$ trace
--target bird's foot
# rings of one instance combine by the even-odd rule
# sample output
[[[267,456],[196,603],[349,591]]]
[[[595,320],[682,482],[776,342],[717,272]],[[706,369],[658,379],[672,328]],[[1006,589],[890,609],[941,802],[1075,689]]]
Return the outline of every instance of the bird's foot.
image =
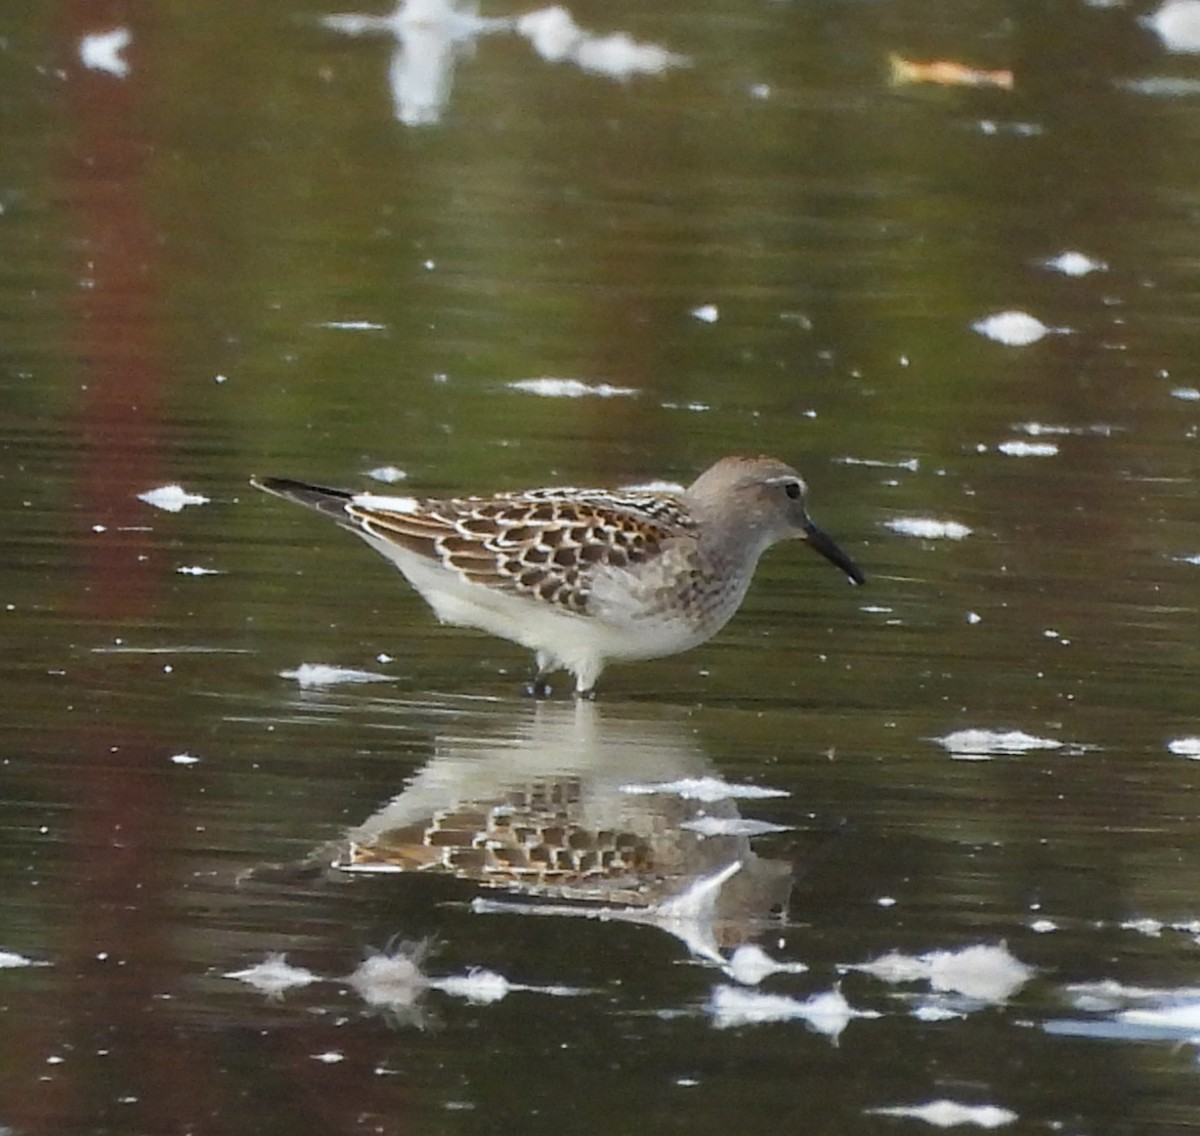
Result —
[[[541,676],[537,676],[525,684],[523,688],[523,696],[541,701],[547,699],[552,695],[552,688],[548,681]]]

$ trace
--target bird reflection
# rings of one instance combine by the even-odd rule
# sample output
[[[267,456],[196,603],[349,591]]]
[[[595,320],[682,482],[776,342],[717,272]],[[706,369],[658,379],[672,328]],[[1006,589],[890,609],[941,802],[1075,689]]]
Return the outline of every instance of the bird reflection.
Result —
[[[531,11],[516,19],[480,17],[476,0],[401,0],[394,12],[386,16],[346,13],[328,15],[320,22],[327,28],[352,37],[382,32],[396,41],[388,73],[396,119],[408,127],[438,124],[450,98],[455,64],[459,58],[471,54],[479,37],[500,32],[512,32],[528,41],[538,56],[549,62],[569,62],[586,71],[622,81],[640,74],[658,74],[687,63],[687,59],[655,44],[637,42],[622,32],[599,36],[577,25],[568,10],[557,5]]]
[[[760,857],[750,846],[735,797],[738,788],[713,779],[710,762],[678,722],[627,718],[585,700],[570,704],[539,704],[502,734],[449,734],[436,742],[434,755],[402,792],[330,850],[333,869],[346,872],[444,874],[525,900],[477,901],[475,910],[601,917],[656,925],[681,939],[694,954],[723,962],[721,953],[778,924],[791,890],[791,863]],[[702,785],[701,800],[691,790]]]

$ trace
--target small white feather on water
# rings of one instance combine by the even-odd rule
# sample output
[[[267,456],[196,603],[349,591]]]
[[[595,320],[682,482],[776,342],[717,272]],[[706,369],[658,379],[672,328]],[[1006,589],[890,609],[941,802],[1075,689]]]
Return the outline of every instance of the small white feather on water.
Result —
[[[1042,749],[1058,749],[1064,744],[1059,740],[1040,737],[1017,730],[1001,731],[974,728],[956,731],[944,736],[932,739],[953,755],[962,756],[983,756],[997,754],[1013,754]]]
[[[1081,277],[1094,272],[1107,270],[1108,266],[1106,262],[1090,257],[1083,253],[1076,251],[1064,251],[1056,257],[1045,260],[1041,263],[1046,267],[1071,277]]]
[[[263,993],[277,997],[287,990],[320,981],[320,976],[304,968],[295,967],[287,963],[285,953],[271,953],[261,962],[245,969],[226,973],[224,977],[244,982]]]
[[[736,981],[744,985],[757,985],[769,976],[779,973],[801,974],[809,970],[808,966],[799,962],[780,962],[773,959],[758,944],[743,944],[735,950],[723,968],[726,973]]]
[[[178,484],[170,484],[137,494],[138,499],[157,508],[174,513],[180,512],[186,506],[207,504],[211,499],[202,495],[188,492]]]
[[[974,330],[987,338],[1007,346],[1025,346],[1035,343],[1052,332],[1060,329],[1052,329],[1035,317],[1026,312],[1010,310],[998,313],[977,321],[971,325]]]
[[[1059,454],[1059,448],[1057,444],[1046,442],[1028,442],[1021,440],[1011,440],[1000,444],[997,448],[999,452],[1009,456],[1022,457],[1047,457]]]
[[[381,681],[389,681],[392,676],[350,668],[339,667],[322,664],[312,664],[304,663],[295,669],[280,672],[280,677],[296,681],[303,688],[321,687],[341,684],[366,683]]]
[[[131,65],[120,55],[132,41],[132,33],[127,27],[118,27],[107,32],[84,35],[80,41],[79,48],[79,59],[86,68],[105,72],[118,78],[125,78],[131,73]]]
[[[970,1125],[988,1129],[998,1128],[1015,1122],[1018,1118],[1018,1113],[993,1105],[967,1105],[946,1099],[941,1099],[918,1105],[881,1107],[864,1110],[869,1114],[919,1120],[938,1128],[947,1128]]]
[[[927,981],[934,991],[957,993],[979,1002],[998,1004],[1010,998],[1034,976],[1034,970],[1012,955],[1004,944],[995,945],[979,944],[956,950],[936,950],[916,957],[893,951],[866,963],[850,965],[843,968],[863,972],[891,984]]]
[[[755,819],[736,817],[731,818],[702,816],[681,823],[680,828],[695,832],[704,837],[731,836],[744,836],[748,837],[790,831],[793,826],[781,825]]]
[[[729,783],[713,777],[683,779],[671,782],[625,784],[620,787],[621,792],[633,795],[671,794],[685,799],[712,802],[735,798],[748,799],[758,799],[789,796],[788,791],[753,785]]]
[[[542,397],[570,398],[593,397],[608,398],[612,397],[633,396],[639,393],[636,388],[615,386],[606,383],[590,384],[574,379],[545,377],[515,381],[507,384],[509,389]]]
[[[971,534],[973,530],[967,526],[954,521],[940,520],[929,518],[897,518],[887,522],[887,527],[900,534],[925,539],[939,539],[962,540]]]
[[[713,992],[707,1007],[714,1027],[718,1029],[736,1028],[751,1025],[798,1020],[803,1022],[815,1031],[835,1040],[855,1017],[878,1017],[878,1013],[855,1011],[838,989],[812,996],[804,1001],[780,995],[766,994],[737,987],[719,986]]]
[[[367,471],[366,476],[371,477],[375,480],[389,484],[393,484],[406,479],[408,475],[404,470],[392,465],[384,465]]]
[[[1193,54],[1200,53],[1200,0],[1168,0],[1150,16],[1143,19],[1143,23],[1158,36],[1166,50],[1173,53]]]
[[[50,963],[31,959],[17,953],[4,950],[0,950],[0,969],[19,968],[35,966],[50,966]]]

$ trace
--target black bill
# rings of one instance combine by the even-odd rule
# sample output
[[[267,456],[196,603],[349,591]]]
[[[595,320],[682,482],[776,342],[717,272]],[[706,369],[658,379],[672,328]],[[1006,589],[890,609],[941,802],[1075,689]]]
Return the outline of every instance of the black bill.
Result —
[[[809,519],[804,529],[806,538],[811,547],[843,571],[854,585],[865,584],[865,575],[852,558],[822,529]]]

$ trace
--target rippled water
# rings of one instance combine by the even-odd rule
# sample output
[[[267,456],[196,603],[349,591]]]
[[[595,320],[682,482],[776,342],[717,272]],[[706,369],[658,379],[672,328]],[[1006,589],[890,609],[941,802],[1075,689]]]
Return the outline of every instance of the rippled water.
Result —
[[[1123,5],[888,3],[675,5],[366,14],[261,2],[12,11],[0,32],[0,183],[4,654],[0,1132],[22,1133],[895,1130],[955,1124],[1078,1133],[1189,1130],[1195,1126],[1200,772],[1197,306],[1200,89],[1186,2],[1153,20]],[[252,473],[416,495],[688,478],[730,452],[774,453],[804,470],[814,515],[867,570],[861,591],[799,546],[769,552],[741,613],[713,642],[685,655],[607,670],[595,704],[521,699],[530,661],[511,644],[439,626],[389,565],[326,521],[249,489]]]

